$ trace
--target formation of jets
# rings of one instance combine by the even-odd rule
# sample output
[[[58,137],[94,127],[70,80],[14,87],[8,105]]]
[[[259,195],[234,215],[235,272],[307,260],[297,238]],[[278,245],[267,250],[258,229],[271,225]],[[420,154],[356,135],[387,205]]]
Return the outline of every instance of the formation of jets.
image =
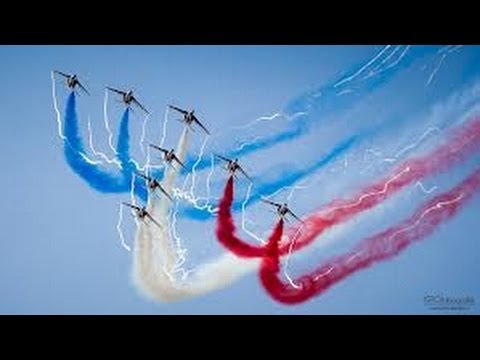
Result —
[[[183,117],[179,120],[188,126],[194,131],[193,126],[194,124],[200,127],[206,134],[210,135],[209,131],[199,120],[195,114],[195,110],[186,110],[172,105],[168,105],[169,108],[181,114]],[[151,113],[139,102],[133,94],[133,90],[122,90],[111,87],[106,87],[107,90],[119,95],[121,95],[121,101],[128,107],[135,105],[147,114]],[[215,154],[215,158],[224,163],[226,169],[231,176],[237,177],[237,171],[243,175],[248,180],[253,183],[252,179],[240,165],[237,159],[230,159],[221,155]],[[175,153],[174,149],[166,149],[150,143],[150,147],[161,152],[165,162],[173,166],[173,162],[175,162],[188,171],[184,163],[178,157]],[[300,222],[303,222],[297,215],[293,213],[286,203],[278,203],[262,198],[261,201],[275,207],[277,215],[284,220],[288,214]],[[85,93],[89,95],[88,91],[80,82],[76,74],[68,74],[54,69],[54,73],[60,75],[65,79],[67,87],[73,91],[78,87]],[[173,201],[172,197],[162,186],[158,180],[149,176],[137,172],[136,175],[142,178],[146,181],[149,190],[154,193],[157,188],[169,199]],[[147,211],[145,207],[141,207],[123,202],[122,204],[130,208],[134,211],[135,216],[142,220],[148,218],[158,226],[163,227]]]

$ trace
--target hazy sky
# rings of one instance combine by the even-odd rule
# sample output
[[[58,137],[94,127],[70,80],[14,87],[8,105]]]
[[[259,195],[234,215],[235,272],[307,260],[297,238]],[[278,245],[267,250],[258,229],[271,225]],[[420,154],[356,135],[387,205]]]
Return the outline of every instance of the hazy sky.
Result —
[[[78,98],[79,122],[85,136],[87,118],[91,120],[97,147],[107,150],[103,116],[104,86],[133,87],[140,101],[153,112],[148,129],[148,139],[158,142],[166,104],[171,103],[195,108],[214,132],[226,131],[209,146],[216,149],[229,149],[260,134],[268,134],[288,126],[287,121],[265,122],[246,130],[231,130],[265,115],[272,115],[303,94],[339,79],[373,58],[384,46],[0,46],[2,96],[1,147],[3,203],[0,221],[4,232],[0,254],[0,313],[11,314],[285,314],[433,313],[423,306],[424,295],[471,296],[480,302],[480,285],[478,280],[480,245],[478,240],[480,197],[476,198],[457,216],[424,241],[412,246],[396,258],[355,274],[305,304],[287,307],[271,300],[261,287],[254,271],[224,290],[193,299],[171,304],[153,303],[140,295],[131,281],[132,256],[121,247],[116,228],[119,201],[128,199],[128,194],[105,195],[94,191],[67,166],[64,157],[53,108],[50,71],[54,69],[77,73],[92,95]],[[349,192],[384,173],[389,167],[379,165],[369,172],[362,172],[368,162],[376,159],[368,149],[391,154],[416,140],[432,125],[442,130],[409,153],[407,157],[435,145],[480,99],[473,90],[480,73],[480,47],[465,46],[449,53],[448,48],[437,46],[425,49],[411,48],[412,58],[385,69],[384,80],[361,89],[351,88],[358,96],[352,101],[324,94],[325,102],[312,114],[309,132],[298,138],[246,157],[244,161],[252,173],[265,179],[276,179],[325,156],[335,145],[353,135],[368,134],[342,157],[305,178],[307,185],[292,197],[292,203],[300,214],[306,214],[332,198]],[[349,245],[408,215],[427,195],[412,187],[378,210],[326,236],[331,242],[293,260],[291,270],[294,276],[310,270],[329,254],[348,249]],[[216,242],[213,231],[214,222],[181,219],[177,227],[189,251],[188,267],[192,267],[225,251]],[[480,164],[480,156],[475,156],[448,173],[428,179],[425,184],[445,191]],[[257,224],[252,226],[260,233],[269,231],[274,216],[256,204],[250,214]],[[133,152],[138,159],[143,160],[138,144],[142,119],[135,115],[130,122]],[[115,134],[122,111],[121,105],[109,100],[109,117]],[[166,146],[175,146],[180,132],[180,124],[172,121],[167,130]],[[133,220],[126,215],[123,230],[130,244],[134,234]],[[57,82],[58,103],[62,111],[68,92]],[[203,138],[196,135],[190,149],[193,155],[199,148]],[[213,183],[222,185],[226,175],[216,170]],[[464,313],[480,313],[478,304]],[[207,175],[205,171],[198,175],[201,185]],[[222,187],[215,186],[214,195],[219,197]]]

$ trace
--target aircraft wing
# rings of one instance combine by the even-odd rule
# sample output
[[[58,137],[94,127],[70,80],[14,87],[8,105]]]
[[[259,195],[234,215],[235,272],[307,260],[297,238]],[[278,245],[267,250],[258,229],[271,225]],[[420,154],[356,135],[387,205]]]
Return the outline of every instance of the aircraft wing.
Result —
[[[174,158],[188,173],[188,170],[184,164],[182,164],[184,163],[180,161],[178,157],[174,154]]]
[[[277,207],[281,205],[279,204],[269,200],[262,197],[260,200],[268,204],[275,206],[277,206]]]
[[[126,94],[126,92],[110,87],[105,87],[109,90],[119,94],[124,95]]]
[[[134,174],[148,181],[149,180],[151,179],[149,177],[138,172],[134,172],[136,173]]]
[[[64,77],[68,78],[71,76],[67,74],[60,71],[54,70],[54,73],[58,74]]]
[[[84,86],[78,81],[77,82],[78,86],[88,95],[90,95],[90,94]]]
[[[161,192],[173,202],[173,199],[169,193],[160,185],[158,186]]]
[[[226,162],[231,162],[231,160],[227,158],[220,155],[215,154],[215,158],[216,157]]]
[[[154,223],[160,228],[163,229],[162,225],[156,220],[147,212],[146,216]]]
[[[149,146],[155,149],[165,153],[168,153],[168,150],[165,149],[155,145],[151,144]]]
[[[304,223],[303,220],[302,220],[289,209],[288,211],[292,217],[293,217],[297,220],[302,223]]]
[[[243,168],[239,166],[239,168],[238,168],[243,175],[251,182],[253,182],[253,179],[245,172]]]
[[[137,100],[134,97],[133,99],[134,103],[144,111],[145,113],[150,114],[146,108]]]
[[[209,135],[210,135],[210,133],[202,123],[194,116],[193,117],[194,121]]]
[[[139,210],[141,209],[138,207],[125,202],[122,202],[123,205],[131,208],[138,211]]]
[[[176,107],[172,105],[168,105],[169,107],[170,108],[179,112],[185,115],[189,114],[188,113],[187,111],[180,108]]]

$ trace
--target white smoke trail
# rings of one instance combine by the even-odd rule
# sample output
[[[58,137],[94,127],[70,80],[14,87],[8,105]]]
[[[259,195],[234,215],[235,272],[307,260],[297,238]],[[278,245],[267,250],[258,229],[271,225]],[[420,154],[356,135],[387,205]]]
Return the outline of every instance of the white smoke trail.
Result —
[[[283,265],[283,273],[285,277],[291,286],[298,289],[300,286],[294,282],[288,272],[289,263],[293,253],[293,249],[296,242],[303,229],[304,225],[302,224],[298,229],[290,243],[289,249]],[[307,187],[302,185],[301,185],[297,185],[292,187],[288,196],[287,197],[286,201],[289,202],[294,193],[297,189],[303,189]]]
[[[58,134],[60,138],[64,141],[67,138],[63,135],[62,128],[62,124],[60,110],[59,112],[58,105],[56,95],[56,89],[54,72],[52,71],[51,70],[52,90],[52,94],[54,109],[56,114],[56,118],[58,127]]]
[[[122,166],[118,159],[115,158],[111,159],[104,153],[95,149],[93,142],[93,133],[91,127],[91,122],[90,117],[88,117],[87,122],[87,127],[89,142],[89,147],[91,151],[94,155],[95,156],[102,158],[106,163],[111,164],[115,164],[120,169],[122,169]]]
[[[241,151],[247,146],[248,146],[252,145],[256,143],[264,137],[260,136],[257,136],[252,139],[253,140],[245,141],[241,143],[237,146],[236,151]]]
[[[429,189],[426,189],[422,182],[421,181],[417,181],[415,185],[416,187],[420,187],[422,191],[426,194],[429,194],[434,191],[438,188],[437,186],[433,186]]]
[[[285,261],[283,267],[283,273],[285,277],[292,287],[299,289],[301,287],[293,281],[288,272],[289,263],[293,253],[293,249],[296,242],[299,236],[303,229],[303,224],[297,231],[294,236],[290,244],[287,256],[286,255]]]
[[[161,140],[159,146],[162,147],[163,147],[166,137],[166,132],[168,120],[169,111],[169,107],[167,107],[165,111],[164,120],[162,130],[162,135]]]
[[[252,187],[253,187],[253,183],[250,183],[247,189],[246,195],[241,207],[242,211],[241,212],[241,227],[243,231],[257,241],[263,244],[266,244],[266,240],[255,234],[255,233],[248,229],[247,223],[255,224],[251,220],[247,218],[246,213],[246,205],[250,199]],[[290,186],[285,186],[271,194],[263,197],[267,198],[271,198],[283,191],[287,189],[291,190],[286,198],[286,202],[290,201],[294,193],[298,189],[302,189],[306,187],[302,184]]]
[[[141,172],[145,172],[147,176],[150,176],[150,169],[161,169],[166,168],[164,163],[158,165],[152,164],[151,157],[151,151],[149,146],[144,146],[146,135],[146,129],[150,114],[145,116],[142,126],[142,130],[139,143],[142,152],[145,156],[145,162],[143,166],[140,166],[138,162],[133,159],[130,160],[135,166],[137,170]],[[162,128],[162,132],[160,144],[159,146],[162,148],[166,138],[166,131],[168,120],[168,112],[169,114],[168,107],[165,113],[164,120]]]
[[[152,228],[142,224],[138,230],[135,242],[134,254],[134,279],[137,285],[147,297],[155,301],[176,301],[205,294],[225,287],[231,284],[246,274],[258,268],[259,264],[259,259],[245,259],[239,258],[229,252],[212,261],[199,266],[191,276],[187,280],[180,282],[172,281],[172,277],[163,271],[155,262],[159,260],[157,256],[151,256],[157,253],[164,256],[166,255],[161,253],[162,245],[160,241],[157,248],[152,242],[152,237],[149,231]]]
[[[211,178],[213,175],[215,169],[214,162],[214,156],[215,155],[211,154],[211,164],[209,173],[206,179],[206,195],[207,199],[210,199],[211,193],[211,188],[210,184],[211,182]]]
[[[105,90],[104,105],[104,122],[105,128],[108,134],[108,145],[115,155],[118,155],[116,150],[114,146],[113,145],[113,133],[111,130],[109,125],[108,114],[107,106],[108,102],[108,90]]]
[[[182,280],[187,279],[188,274],[192,271],[186,270],[182,267],[186,260],[186,255],[188,251],[182,244],[182,240],[177,233],[176,228],[178,209],[178,203],[176,203],[175,209],[172,215],[172,223],[170,227],[170,235],[173,240],[174,238],[176,248],[177,256],[177,261],[171,273],[173,277],[179,271],[182,275]]]
[[[355,73],[352,75],[342,79],[335,84],[334,83],[334,88],[338,87],[339,86],[344,83],[348,82],[352,80],[359,75],[364,71],[377,60],[382,56],[384,52],[388,50],[391,46],[392,45],[386,45],[381,51],[362,67]]]
[[[262,116],[244,125],[236,126],[232,127],[233,129],[244,130],[256,125],[257,124],[260,122],[267,121],[271,121],[279,117],[285,116],[280,112],[276,112],[272,115]]]
[[[413,224],[403,228],[399,230],[393,234],[389,237],[388,242],[389,242],[399,234],[410,230],[414,228],[420,224],[425,216],[429,213],[436,210],[440,210],[443,206],[452,204],[459,201],[463,198],[464,194],[462,192],[460,195],[453,199],[439,202],[434,205],[423,212],[419,217]],[[335,269],[335,265],[333,265],[325,272],[316,276],[314,279],[316,282],[320,278],[328,274]],[[362,250],[350,257],[347,261],[347,263],[353,260],[354,258],[359,257],[362,252]]]
[[[211,154],[211,165],[209,173],[206,179],[206,197],[199,196],[197,197],[194,192],[195,187],[196,175],[196,168],[200,162],[203,156],[205,146],[209,138],[206,138],[201,147],[199,156],[196,161],[192,168],[191,173],[188,173],[184,180],[182,188],[174,187],[173,190],[173,197],[187,201],[191,204],[197,209],[202,211],[206,211],[211,214],[215,214],[218,210],[218,209],[214,204],[210,204],[211,196],[211,178],[213,174],[214,170],[214,156],[215,155]],[[191,177],[191,186],[189,191],[185,191],[185,188]],[[200,201],[205,200],[204,205],[200,205]]]
[[[134,278],[137,285],[147,293],[152,291],[151,287],[160,282],[175,283],[174,279],[170,273],[177,262],[177,256],[169,241],[169,221],[168,217],[169,211],[169,199],[163,196],[157,200],[154,196],[148,198],[147,211],[160,223],[161,228],[152,223],[150,227],[142,222],[137,228],[137,233],[134,252]],[[169,194],[177,177],[177,172],[172,163],[172,167],[166,169],[165,177],[162,185]],[[178,146],[178,158],[183,161],[187,146],[188,130],[185,128],[182,133]]]
[[[121,228],[123,219],[123,206],[124,205],[120,204],[119,209],[119,215],[117,225],[117,231],[119,235],[121,241],[121,245],[128,251],[131,252],[131,249],[129,245],[127,245],[127,244],[124,237],[123,232]]]
[[[403,45],[399,45],[395,47],[393,51],[391,51],[389,55],[378,65],[372,70],[372,72],[376,71],[389,61],[397,52],[401,47]]]
[[[247,222],[251,223],[251,221],[247,219],[246,214],[245,208],[250,198],[251,190],[253,186],[253,183],[250,183],[247,189],[247,192],[244,201],[242,202],[241,223],[241,227],[244,232],[259,242],[265,245],[266,241],[248,229],[246,225]]]
[[[257,269],[259,264],[259,259],[241,259],[230,253],[223,255],[197,267],[191,276],[182,281],[178,281],[171,275],[178,261],[178,257],[168,232],[168,226],[163,226],[163,231],[150,222],[145,223],[141,222],[138,227],[134,247],[134,278],[139,288],[150,298],[159,301],[174,301],[200,295],[226,287],[251,271]],[[168,224],[169,204],[165,198],[159,201],[152,198],[149,201],[147,210],[163,225]],[[171,189],[176,178],[176,172],[171,169],[166,173],[164,185],[167,190]],[[366,197],[385,192],[390,182],[410,169],[406,169],[389,180],[379,192],[364,195],[356,202],[361,202]],[[186,138],[183,146],[178,145],[180,159],[183,160],[186,149]],[[184,132],[180,141],[181,144],[184,136]],[[326,273],[335,270],[331,268]],[[318,277],[326,275],[321,273]],[[348,204],[343,207],[353,206]]]
[[[146,130],[149,118],[149,115],[146,115],[144,118],[142,125],[142,129],[140,138],[139,143],[141,151],[144,156],[146,156],[145,148],[144,143],[146,135]],[[147,162],[148,164],[148,159]]]
[[[441,132],[439,128],[435,126],[434,126],[427,129],[418,140],[402,149],[395,154],[393,158],[386,158],[382,161],[390,162],[394,162],[398,160],[402,154],[411,150],[418,146],[428,135],[434,132],[438,132],[439,133]]]
[[[93,160],[88,157],[85,153],[81,152],[77,152],[88,164],[93,165],[102,165],[103,163],[102,161],[98,160]]]
[[[60,112],[58,108],[58,104],[56,96],[56,89],[54,73],[52,70],[51,74],[52,84],[52,96],[53,100],[54,108],[56,115],[57,122],[58,128],[58,134],[62,141],[68,141],[62,131],[62,123],[61,116]],[[91,165],[102,165],[103,163],[102,161],[94,160],[90,159],[84,152],[77,151],[77,152],[85,161]]]
[[[358,198],[358,200],[353,203],[348,204],[333,208],[327,209],[327,213],[333,212],[337,210],[347,208],[354,207],[360,204],[364,199],[372,196],[384,194],[388,189],[389,184],[394,181],[405,173],[409,172],[412,169],[408,166],[405,168],[400,172],[388,180],[384,185],[382,189],[378,191],[374,191],[369,193],[363,194]]]
[[[346,89],[344,90],[343,90],[337,93],[337,96],[345,95],[346,94],[351,93],[354,91],[351,89]]]
[[[259,263],[259,259],[241,259],[232,254],[228,253],[210,262],[204,264],[196,268],[192,275],[187,278],[183,276],[181,281],[174,277],[174,272],[179,263],[178,254],[170,238],[168,230],[170,201],[164,197],[159,200],[152,197],[148,200],[147,211],[162,225],[162,229],[150,222],[139,222],[134,247],[133,279],[138,288],[149,298],[159,301],[173,301],[203,294],[222,288],[232,283],[245,274],[257,268]],[[174,169],[169,169],[162,184],[167,192],[171,191],[178,174]],[[183,161],[186,151],[188,130],[184,129],[177,147],[179,160]]]
[[[375,76],[384,72],[394,67],[400,63],[400,62],[404,57],[408,51],[410,49],[411,45],[406,45],[403,51],[397,59],[387,66],[381,69],[380,69],[392,56],[394,54],[401,48],[401,46],[397,46],[386,59],[383,60],[381,64],[374,69],[365,77],[360,80],[366,80],[371,77]]]
[[[197,160],[194,164],[192,168],[192,175],[191,180],[190,194],[193,198],[194,196],[194,192],[196,177],[196,168],[201,161],[203,157],[205,147],[208,141],[208,137],[207,137],[202,144],[199,155]]]
[[[431,126],[414,142],[406,146],[399,151],[391,157],[384,157],[379,163],[394,163],[400,159],[401,155],[417,147],[422,143],[427,136],[434,132],[441,133],[441,129],[435,126]],[[373,161],[359,172],[363,174],[366,172],[377,164],[375,161]],[[371,152],[376,156],[382,156],[382,153],[373,149],[366,149],[364,156],[364,162],[365,160],[365,156],[367,152]]]
[[[435,76],[438,72],[445,61],[448,55],[462,48],[462,45],[456,45],[458,46],[449,47],[445,47],[441,49],[440,49],[439,53],[443,53],[440,59],[435,67],[431,73],[426,83],[426,87],[428,87],[432,82]]]

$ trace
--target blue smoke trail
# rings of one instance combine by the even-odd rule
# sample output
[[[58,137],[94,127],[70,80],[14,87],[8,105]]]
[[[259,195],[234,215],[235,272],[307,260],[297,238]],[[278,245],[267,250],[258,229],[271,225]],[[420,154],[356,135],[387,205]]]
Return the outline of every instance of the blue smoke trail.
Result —
[[[129,108],[126,108],[122,117],[120,125],[118,141],[116,151],[117,149],[117,158],[120,162],[122,166],[122,173],[124,177],[124,185],[126,189],[125,191],[131,191],[131,184],[133,173],[138,169],[130,157],[129,150],[130,137],[129,134]],[[148,199],[148,192],[146,183],[141,177],[135,177],[135,182],[134,187],[136,196],[146,203]],[[163,178],[163,170],[162,173],[155,175],[159,178]]]
[[[257,187],[247,203],[246,206],[250,206],[260,200],[262,195],[263,196],[274,193],[284,187],[293,185],[293,184],[314,172],[319,170],[335,160],[354,146],[359,139],[359,135],[355,135],[340,143],[331,151],[325,156],[306,168],[290,173],[280,174],[278,180],[269,183],[261,184]],[[181,210],[182,215],[188,218],[196,220],[203,221],[211,219],[213,215],[206,211],[190,207],[188,208],[183,207]],[[232,209],[235,212],[241,211],[243,199],[239,199],[232,204]]]
[[[89,186],[98,191],[104,193],[116,193],[129,192],[131,189],[131,180],[136,167],[130,156],[130,147],[129,124],[130,113],[128,107],[124,112],[120,122],[119,131],[116,149],[117,154],[116,157],[123,168],[115,173],[104,169],[99,166],[88,161],[85,157],[87,153],[84,146],[79,133],[75,94],[73,91],[67,99],[64,126],[64,133],[66,138],[64,142],[64,152],[67,162],[71,169],[85,181]],[[137,177],[135,180],[135,192],[138,197],[146,203],[148,195],[145,183],[142,179]],[[161,179],[164,173],[158,170],[155,175]]]
[[[82,154],[86,154],[84,146],[79,134],[78,124],[78,120],[76,112],[76,100],[75,93],[72,91],[67,100],[64,127],[65,138],[64,147],[64,152],[67,162],[72,170],[84,180],[93,188],[98,191],[105,193],[115,193],[129,191],[130,186],[128,174],[131,176],[132,169],[129,152],[129,138],[128,129],[129,119],[128,108],[125,112],[121,121],[119,138],[117,146],[118,158],[124,167],[124,171],[117,173],[107,172],[98,166],[87,161]]]
[[[285,131],[266,137],[239,149],[235,149],[225,154],[227,157],[238,158],[249,154],[298,137],[306,133],[313,122],[326,116],[331,112],[351,107],[367,93],[389,80],[401,69],[409,65],[413,59],[418,59],[420,55],[426,55],[437,48],[433,46],[417,47],[410,49],[399,46],[388,52],[383,50],[375,59],[380,66],[371,61],[366,65],[358,66],[340,78],[321,87],[303,94],[292,101],[286,106],[282,113],[288,117],[300,114],[294,121],[289,121],[289,126]],[[114,174],[106,172],[85,160],[80,154],[85,152],[78,133],[78,127],[75,109],[75,97],[73,93],[68,98],[65,125],[65,134],[67,138],[67,143],[65,147],[65,154],[69,166],[92,187],[100,192],[111,193],[126,192],[130,191],[132,174],[137,169],[129,155],[129,134],[128,130],[129,112],[127,108],[122,117],[119,133],[117,148],[118,156],[123,168],[120,174]],[[143,180],[137,177],[135,181],[135,193],[143,202],[147,201],[148,193]],[[288,181],[285,179],[298,179],[304,177],[310,167],[304,170],[290,175],[278,182],[292,184],[295,180]],[[209,156],[205,157],[197,166],[195,170],[199,171],[210,166]],[[202,218],[206,215],[195,209],[185,211],[186,215],[196,213],[192,218]],[[390,61],[394,52],[400,49],[399,54],[403,51],[400,61]],[[191,168],[196,159],[191,157],[186,160],[187,167]],[[163,170],[152,172],[160,181],[163,177]],[[360,77],[362,71],[368,75]],[[261,192],[269,190],[267,186]],[[234,210],[238,209],[238,205],[234,205]]]
[[[296,119],[289,122],[289,128],[279,133],[268,136],[246,145],[239,149],[235,149],[224,154],[228,158],[240,158],[259,150],[268,148],[277,144],[294,139],[307,133],[313,123],[322,119],[335,111],[346,110],[356,104],[364,96],[385,83],[393,77],[402,69],[409,66],[412,62],[437,50],[435,46],[428,46],[408,48],[404,45],[394,48],[377,59],[384,66],[382,68],[373,63],[367,67],[363,64],[358,65],[342,76],[316,89],[307,92],[294,99],[284,108],[283,113],[287,118],[300,114]],[[206,155],[202,161],[197,166],[195,170],[199,171],[209,167],[209,155]],[[194,164],[197,159],[190,157],[186,162],[188,169]],[[404,54],[398,63],[394,64],[397,59],[391,55],[395,50],[399,55]],[[366,76],[359,76],[362,69],[366,72]],[[372,76],[369,71],[377,70]],[[350,78],[350,81],[343,81]]]
[[[117,158],[120,162],[122,166],[122,173],[123,173],[126,191],[131,191],[131,183],[133,174],[137,169],[136,165],[129,156],[129,145],[130,141],[129,130],[129,115],[130,113],[129,108],[126,108],[122,117],[120,125],[118,141],[116,151],[117,149]],[[146,183],[141,177],[135,177],[135,182],[134,187],[136,196],[140,198],[145,203],[148,201],[148,192]],[[155,175],[160,178],[163,177],[163,170],[162,173]]]
[[[144,204],[147,203],[149,194],[148,191],[145,180],[137,176],[136,178],[135,176],[135,182],[134,186],[135,188],[134,190],[135,194]],[[131,185],[131,181],[130,179],[129,186],[130,187]],[[159,178],[159,182],[161,179],[158,177],[156,178]],[[163,176],[163,171],[162,174]]]
[[[129,149],[130,138],[129,133],[129,110],[130,109],[126,108],[121,119],[119,130],[119,135],[118,137],[116,150],[117,152],[117,158],[120,162],[123,170],[124,168],[124,175],[129,176],[126,173],[127,170],[131,170],[135,168],[135,167],[130,158]]]

